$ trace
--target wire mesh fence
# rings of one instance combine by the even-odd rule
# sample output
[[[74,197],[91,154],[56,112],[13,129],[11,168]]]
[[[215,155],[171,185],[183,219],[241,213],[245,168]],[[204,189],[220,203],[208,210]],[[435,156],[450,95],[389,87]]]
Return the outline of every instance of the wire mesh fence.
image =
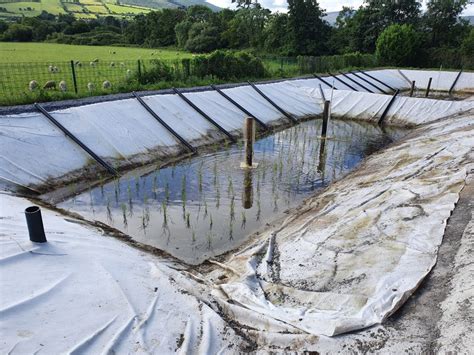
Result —
[[[228,81],[250,79],[256,79],[264,77],[287,77],[352,67],[372,67],[376,65],[375,57],[371,55],[358,55],[352,56],[308,57],[262,57],[260,63],[248,63],[246,68],[232,66],[232,63],[218,62],[209,62],[206,58],[198,57],[190,59],[164,60],[151,59],[147,60],[124,60],[110,61],[96,60],[89,62],[76,61],[56,62],[32,62],[0,63],[0,105],[9,105],[23,103],[97,95],[114,92],[122,92],[149,88],[158,82],[181,83],[186,83],[189,78],[207,79],[211,81],[217,79]]]

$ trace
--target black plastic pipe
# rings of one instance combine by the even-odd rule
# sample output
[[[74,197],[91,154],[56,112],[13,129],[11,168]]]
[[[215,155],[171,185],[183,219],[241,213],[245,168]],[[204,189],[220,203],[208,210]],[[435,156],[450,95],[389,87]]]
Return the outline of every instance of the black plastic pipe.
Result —
[[[333,73],[328,72],[328,75],[332,76],[332,77],[340,82],[354,91],[358,92],[360,90],[358,90],[349,84],[348,84],[342,80],[343,79],[336,77],[338,76],[331,74]]]
[[[395,100],[396,96],[399,94],[399,90],[398,88],[390,100],[383,112],[378,122],[379,125],[382,125],[385,118],[390,108]]]
[[[323,99],[323,102],[327,101],[326,100],[324,92],[322,88],[321,84],[319,84],[319,87],[322,99]]]
[[[63,126],[49,113],[40,105],[37,102],[33,105],[48,119],[56,126],[68,137],[72,140],[84,150],[95,160],[101,165],[110,173],[117,176],[119,175],[117,171],[96,154],[83,143],[68,130]]]
[[[356,73],[357,72],[351,71],[350,73],[370,85],[384,94],[388,94],[388,92],[387,92],[378,86],[361,76]]]
[[[249,117],[252,117],[260,126],[266,130],[268,129],[268,127],[264,122],[257,118],[242,106],[214,85],[212,83],[211,88],[213,89],[230,102]]]
[[[373,91],[356,81],[352,78],[350,77],[346,74],[342,72],[338,72],[342,75],[347,79],[351,81],[360,87],[361,87],[370,93],[374,93]]]
[[[454,81],[449,90],[448,94],[451,95],[452,91],[453,91],[455,86],[463,71],[463,69],[461,69],[459,73],[457,75]]]
[[[236,139],[226,130],[198,107],[182,93],[182,92],[175,88],[173,88],[173,91],[190,106],[203,117],[217,128],[224,134],[234,143],[236,142]]]
[[[254,84],[249,81],[248,80],[248,84],[258,93],[265,99],[280,112],[294,123],[297,124],[298,122],[293,116],[281,108],[272,100],[266,95]]]
[[[361,73],[374,80],[383,85],[389,89],[393,91],[395,91],[397,90],[382,81],[371,75],[361,70],[357,70]]]
[[[330,88],[332,88],[333,86],[333,85],[332,85],[326,81],[321,77],[316,74],[313,74],[314,77],[318,79],[318,80],[322,82]],[[338,90],[338,89],[334,84],[334,89],[337,90]]]
[[[30,241],[37,243],[43,243],[47,242],[45,234],[44,229],[41,212],[40,208],[37,206],[31,206],[27,208],[26,207],[25,212],[26,220],[29,233],[29,237]]]
[[[189,149],[192,153],[196,153],[198,151],[192,146],[182,137],[174,130],[154,111],[151,108],[136,92],[132,92],[133,95],[142,106],[164,127],[180,142]]]

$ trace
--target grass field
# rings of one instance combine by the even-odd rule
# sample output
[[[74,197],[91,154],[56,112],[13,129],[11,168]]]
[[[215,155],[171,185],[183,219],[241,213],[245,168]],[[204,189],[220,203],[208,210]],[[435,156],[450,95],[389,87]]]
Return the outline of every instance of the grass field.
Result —
[[[101,60],[108,61],[134,60],[141,59],[157,59],[170,60],[191,57],[191,53],[170,49],[153,49],[122,47],[98,46],[82,46],[58,44],[46,43],[18,43],[2,42],[0,45],[0,63],[31,62],[57,62],[74,60],[78,60],[87,62],[97,58]]]

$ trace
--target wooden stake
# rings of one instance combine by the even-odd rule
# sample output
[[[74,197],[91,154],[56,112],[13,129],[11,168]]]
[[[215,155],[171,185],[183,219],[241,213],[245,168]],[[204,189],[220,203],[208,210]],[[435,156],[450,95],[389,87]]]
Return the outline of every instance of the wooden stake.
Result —
[[[247,168],[251,168],[254,166],[253,159],[253,145],[255,138],[255,120],[251,117],[246,117],[244,123],[244,139],[245,157],[245,161],[240,166]]]
[[[329,99],[328,101],[327,99],[324,103],[323,117],[323,121],[322,128],[321,137],[325,138],[327,133],[327,129],[329,117],[330,103]]]

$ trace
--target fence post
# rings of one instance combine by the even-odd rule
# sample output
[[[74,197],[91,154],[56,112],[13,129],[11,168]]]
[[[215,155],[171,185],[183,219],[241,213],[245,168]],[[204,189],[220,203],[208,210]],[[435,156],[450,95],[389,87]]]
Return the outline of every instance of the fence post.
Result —
[[[76,94],[78,93],[77,84],[76,74],[75,69],[75,65],[73,60],[70,61],[71,67],[72,75],[74,90]]]
[[[139,77],[140,79],[141,75],[141,63],[139,58],[137,61],[138,78]]]
[[[412,81],[411,84],[410,92],[409,96],[412,97],[414,92],[415,86],[415,81]]]

